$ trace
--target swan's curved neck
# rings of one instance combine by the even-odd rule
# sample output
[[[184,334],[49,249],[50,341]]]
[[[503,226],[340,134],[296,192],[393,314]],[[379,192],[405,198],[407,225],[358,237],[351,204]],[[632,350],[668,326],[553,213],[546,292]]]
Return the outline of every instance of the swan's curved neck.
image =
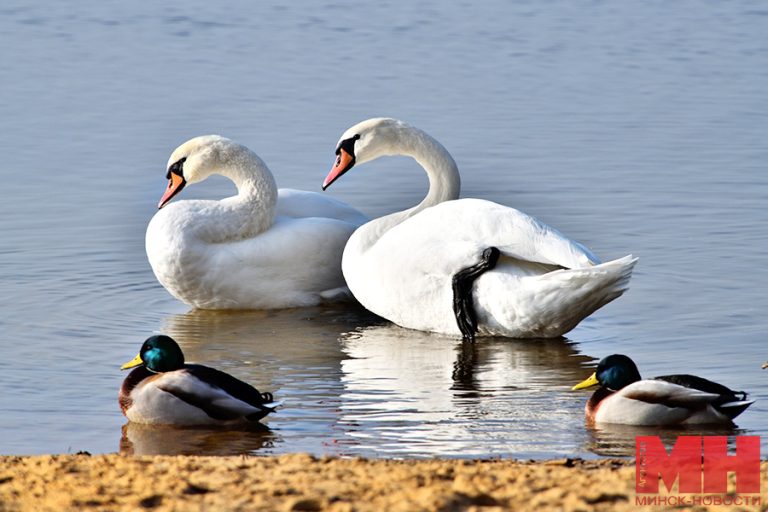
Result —
[[[458,168],[450,153],[436,140],[424,132],[415,128],[411,128],[405,132],[410,132],[403,142],[399,154],[412,157],[419,163],[428,175],[429,183],[429,190],[427,196],[417,206],[406,211],[410,213],[409,217],[424,209],[442,202],[457,199],[460,192],[460,178]]]
[[[457,199],[460,193],[460,177],[457,165],[448,151],[439,142],[423,131],[407,125],[402,125],[388,145],[379,156],[390,155],[410,156],[419,163],[427,174],[429,181],[429,190],[425,198],[417,205],[409,209],[382,217],[368,223],[358,230],[364,232],[361,242],[365,246],[370,246],[390,229],[423,210],[442,202]]]
[[[249,238],[270,228],[274,221],[277,198],[277,187],[273,176],[264,162],[248,149],[231,157],[213,170],[213,174],[219,174],[228,178],[234,182],[238,191],[237,195],[218,201],[211,207],[205,210],[205,222],[200,222],[197,234],[201,239],[211,243],[229,242]]]

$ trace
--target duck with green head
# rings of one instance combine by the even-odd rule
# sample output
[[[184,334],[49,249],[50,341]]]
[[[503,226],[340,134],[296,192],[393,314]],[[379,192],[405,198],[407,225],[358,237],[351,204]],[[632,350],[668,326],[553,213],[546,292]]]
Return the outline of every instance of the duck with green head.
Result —
[[[650,379],[642,379],[635,363],[625,355],[613,354],[600,361],[595,372],[588,378],[571,389],[576,390],[600,385],[587,403],[585,409],[588,422],[636,425],[661,426],[695,424],[732,424],[732,420],[749,407],[754,401],[747,401],[747,392],[730,390],[725,386],[700,377],[685,374],[661,376]]]
[[[124,364],[121,369],[134,369],[123,382],[119,395],[119,402],[123,413],[130,421],[147,424],[204,425],[223,425],[237,423],[256,422],[275,410],[280,403],[274,401],[271,393],[261,393],[250,385],[228,374],[206,366],[185,363],[184,356],[177,342],[166,335],[157,335],[147,339],[134,359]]]

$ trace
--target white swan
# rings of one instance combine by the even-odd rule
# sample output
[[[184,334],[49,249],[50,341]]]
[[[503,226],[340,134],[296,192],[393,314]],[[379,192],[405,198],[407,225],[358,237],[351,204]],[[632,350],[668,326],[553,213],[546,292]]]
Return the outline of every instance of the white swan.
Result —
[[[348,296],[340,265],[343,248],[351,233],[368,218],[345,204],[317,193],[277,188],[273,176],[263,161],[248,148],[220,136],[209,135],[194,138],[179,146],[171,155],[168,166],[169,185],[158,206],[161,210],[150,221],[146,235],[146,249],[149,261],[158,280],[173,296],[194,307],[204,309],[263,309],[314,305]],[[213,174],[220,174],[232,180],[238,188],[238,195],[221,200],[185,200],[166,205],[185,185],[202,181]]]
[[[445,148],[424,132],[395,119],[377,118],[358,123],[343,134],[337,147],[335,164],[323,183],[323,190],[355,165],[387,155],[407,155],[415,159],[427,171],[430,187],[426,198],[415,207],[376,219],[360,227],[350,238],[343,255],[342,267],[348,286],[358,300],[371,311],[404,327],[447,334],[462,334],[465,339],[473,339],[475,334],[515,337],[557,337],[573,329],[581,320],[625,291],[637,258],[630,256],[602,264],[590,251],[534,218],[514,209],[481,199],[459,199],[460,179],[456,164]]]

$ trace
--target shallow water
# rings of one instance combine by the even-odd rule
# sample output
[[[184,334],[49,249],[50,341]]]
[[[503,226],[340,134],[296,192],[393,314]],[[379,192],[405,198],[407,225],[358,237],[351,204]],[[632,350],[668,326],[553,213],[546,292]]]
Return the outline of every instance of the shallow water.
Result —
[[[768,13],[747,2],[702,5],[694,2],[487,3],[481,12],[472,4],[365,5],[351,2],[230,4],[229,10],[202,1],[173,6],[7,2],[0,9],[0,42],[6,50],[0,87],[2,201],[0,205],[0,334],[0,453],[100,452],[271,453],[306,451],[322,454],[410,457],[448,456],[513,457],[589,456],[633,453],[634,428],[586,429],[582,409],[588,394],[567,391],[590,372],[594,359],[616,351],[633,356],[646,376],[689,371],[749,392],[759,401],[738,419],[739,433],[768,434],[768,374],[761,370],[767,329],[768,157]],[[641,257],[628,294],[593,315],[562,340],[532,341],[487,339],[468,349],[453,339],[399,329],[350,305],[276,312],[214,313],[191,311],[168,295],[155,280],[144,255],[143,232],[164,189],[165,160],[178,143],[198,134],[220,133],[249,145],[270,165],[280,186],[319,190],[339,134],[355,122],[380,114],[401,118],[430,132],[451,150],[463,174],[463,196],[485,197],[529,212],[585,244],[606,260],[632,253]],[[287,401],[269,421],[269,431],[232,432],[126,427],[116,402],[120,364],[133,356],[145,338],[160,331],[178,338],[189,359],[219,367]],[[412,161],[391,158],[365,165],[335,184],[328,192],[376,216],[413,205],[425,194],[426,178]],[[181,197],[221,197],[234,189],[222,179],[187,188]]]

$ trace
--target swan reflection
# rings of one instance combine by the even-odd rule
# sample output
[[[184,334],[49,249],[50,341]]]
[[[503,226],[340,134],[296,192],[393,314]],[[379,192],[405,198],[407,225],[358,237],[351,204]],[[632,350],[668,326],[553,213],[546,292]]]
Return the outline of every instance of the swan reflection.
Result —
[[[351,456],[561,457],[589,451],[599,455],[632,455],[638,429],[615,426],[584,429],[585,394],[569,391],[574,382],[582,380],[592,359],[579,353],[570,339],[518,340],[503,338],[482,338],[472,345],[456,338],[404,329],[384,321],[353,305],[293,310],[228,312],[194,311],[165,318],[161,331],[177,339],[190,360],[217,367],[285,401],[285,405],[269,417],[271,453],[307,451],[312,453]],[[153,447],[174,446],[176,430],[137,430],[130,426],[127,446]],[[209,454],[227,436],[220,432],[194,432],[177,450]],[[234,432],[231,441],[234,450],[265,450],[253,433]]]
[[[491,454],[512,456],[540,451],[543,445],[551,445],[550,454],[563,454],[584,435],[582,429],[572,427],[583,415],[582,397],[569,392],[569,383],[584,373],[583,365],[589,358],[578,355],[571,342],[564,338],[545,340],[513,340],[502,338],[482,338],[472,345],[450,337],[404,329],[390,324],[363,328],[348,334],[342,340],[346,357],[341,363],[343,390],[341,397],[341,423],[348,427],[348,435],[357,439],[357,450],[364,454],[395,455],[484,456]]]
[[[194,310],[184,314],[171,315],[164,319],[161,331],[177,340],[189,361],[210,365],[227,372],[259,389],[271,392],[285,404],[268,418],[269,426],[281,441],[276,451],[285,452],[307,451],[311,453],[345,455],[349,453],[343,430],[338,425],[342,374],[341,361],[348,356],[341,350],[339,337],[359,326],[381,323],[380,319],[354,303],[329,306],[297,309],[260,311],[210,311]]]
[[[377,318],[356,305],[347,304],[334,306],[279,310],[247,311],[215,311],[193,310],[184,314],[170,315],[164,319],[161,332],[174,338],[182,348],[188,360],[216,367],[261,389],[272,391],[279,400],[289,397],[280,388],[291,385],[297,377],[311,369],[316,370],[316,377],[326,377],[337,382],[341,358],[346,357],[339,347],[338,336],[359,326],[377,322]]]

